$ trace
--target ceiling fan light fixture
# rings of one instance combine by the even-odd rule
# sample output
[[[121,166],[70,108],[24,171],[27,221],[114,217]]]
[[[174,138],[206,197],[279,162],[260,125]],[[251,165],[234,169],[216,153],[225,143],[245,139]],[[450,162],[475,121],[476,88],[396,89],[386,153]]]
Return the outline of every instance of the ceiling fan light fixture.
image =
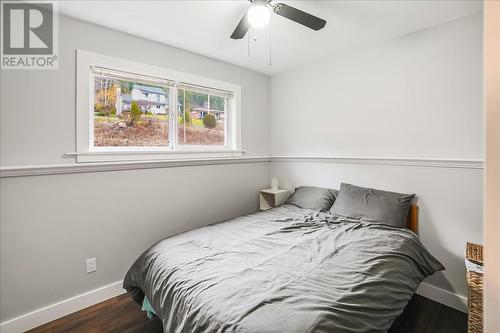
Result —
[[[248,0],[253,4],[242,17],[230,37],[231,38],[237,40],[241,40],[247,33],[250,27],[260,28],[270,24],[271,14],[273,13],[316,31],[323,29],[327,22],[320,18],[296,8],[282,3],[273,4],[269,3],[273,0]]]
[[[258,2],[256,1],[248,11],[248,20],[251,26],[256,28],[260,28],[265,26],[269,24],[271,16],[271,13],[269,9],[266,5],[266,2]]]

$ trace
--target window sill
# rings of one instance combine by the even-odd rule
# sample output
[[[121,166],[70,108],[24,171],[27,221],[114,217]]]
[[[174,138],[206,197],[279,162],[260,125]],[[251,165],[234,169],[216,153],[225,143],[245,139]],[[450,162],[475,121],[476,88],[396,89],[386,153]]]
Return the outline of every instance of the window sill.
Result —
[[[76,157],[76,163],[105,162],[149,161],[174,161],[189,160],[208,159],[231,158],[242,157],[246,150],[211,149],[197,150],[193,149],[173,150],[139,150],[135,151],[131,150],[99,151],[79,152],[66,153],[66,156],[72,156]]]

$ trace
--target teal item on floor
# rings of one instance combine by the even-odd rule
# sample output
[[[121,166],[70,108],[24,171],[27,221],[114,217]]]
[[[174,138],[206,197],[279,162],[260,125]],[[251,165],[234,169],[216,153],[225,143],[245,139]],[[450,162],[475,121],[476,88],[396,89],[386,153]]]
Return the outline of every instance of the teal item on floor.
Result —
[[[142,305],[141,310],[146,312],[148,318],[151,319],[156,315],[156,313],[154,309],[152,307],[149,301],[145,295]]]

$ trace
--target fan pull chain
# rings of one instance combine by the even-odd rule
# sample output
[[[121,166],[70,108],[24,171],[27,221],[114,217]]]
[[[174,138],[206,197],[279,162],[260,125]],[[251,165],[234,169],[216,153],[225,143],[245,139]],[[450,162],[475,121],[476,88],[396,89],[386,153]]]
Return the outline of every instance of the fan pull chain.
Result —
[[[269,66],[272,67],[272,30],[271,26],[272,20],[270,20],[269,25]]]
[[[250,46],[250,31],[248,31],[247,34],[247,50],[248,54],[247,55],[249,59],[251,57]]]

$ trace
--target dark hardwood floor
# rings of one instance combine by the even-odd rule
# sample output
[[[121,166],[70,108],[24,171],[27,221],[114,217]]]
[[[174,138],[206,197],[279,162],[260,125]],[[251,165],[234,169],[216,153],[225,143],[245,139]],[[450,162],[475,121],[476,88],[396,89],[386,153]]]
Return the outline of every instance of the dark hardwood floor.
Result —
[[[421,296],[415,295],[408,304],[404,311],[395,321],[388,333],[401,333],[405,332],[410,333],[463,333],[467,332],[467,314]]]
[[[69,315],[29,331],[28,333],[124,333],[162,333],[162,325],[159,319],[148,320],[145,314],[141,312],[140,308],[129,296],[125,294]],[[463,313],[418,295],[415,295],[401,315],[396,320],[389,333],[465,333],[467,329],[467,316]]]

